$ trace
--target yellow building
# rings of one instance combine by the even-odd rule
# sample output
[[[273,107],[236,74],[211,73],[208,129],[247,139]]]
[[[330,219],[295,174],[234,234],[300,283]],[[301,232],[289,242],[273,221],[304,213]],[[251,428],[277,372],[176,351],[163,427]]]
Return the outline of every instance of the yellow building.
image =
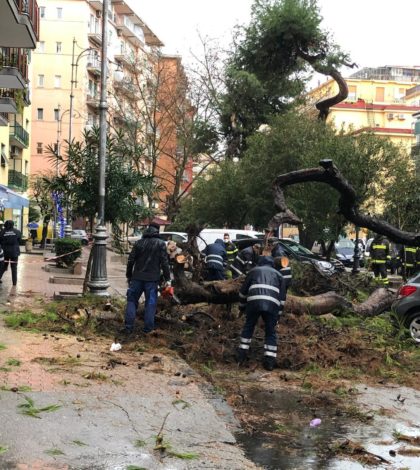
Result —
[[[339,130],[342,126],[346,130],[358,132],[371,131],[378,135],[386,137],[410,150],[415,141],[413,130],[413,114],[420,111],[420,101],[411,101],[406,93],[416,85],[420,83],[420,67],[385,66],[377,68],[364,68],[345,79],[349,90],[348,99],[332,107],[327,121],[333,123]],[[338,84],[333,80],[329,80],[309,92],[309,102],[314,103],[322,99],[333,96],[338,93]]]
[[[29,84],[30,50],[36,47],[39,31],[39,12],[37,2],[33,0],[24,1],[18,0],[3,0],[0,6],[0,145],[1,155],[0,178],[0,219],[12,219],[25,236],[27,231],[29,201],[27,196],[28,180],[30,169],[30,153],[29,149],[31,128],[30,115],[30,89]]]
[[[40,10],[41,32],[39,45],[33,56],[33,70],[32,79],[34,84],[32,114],[33,118],[31,152],[32,159],[31,174],[37,174],[49,171],[56,171],[55,163],[46,147],[51,147],[62,154],[65,152],[65,141],[71,139],[81,140],[83,130],[99,124],[99,102],[101,67],[102,22],[101,18],[103,5],[102,0],[39,0]],[[121,91],[118,107],[124,108],[130,89],[129,80],[133,63],[146,63],[151,48],[159,47],[163,45],[150,29],[135,13],[125,0],[111,0],[108,15],[109,20],[107,61],[110,72],[108,79],[109,93],[109,110],[117,108],[112,98],[116,92]],[[122,81],[114,79],[116,71],[123,72],[125,77]]]

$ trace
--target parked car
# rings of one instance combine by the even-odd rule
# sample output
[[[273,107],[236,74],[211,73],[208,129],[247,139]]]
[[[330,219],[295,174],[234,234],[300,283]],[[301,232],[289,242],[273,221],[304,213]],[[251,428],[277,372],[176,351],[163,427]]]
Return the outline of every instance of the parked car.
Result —
[[[420,273],[408,280],[408,282],[399,289],[397,299],[393,305],[393,309],[406,327],[407,327],[412,338],[416,343],[420,343]]]
[[[270,241],[278,241],[290,257],[300,262],[313,264],[324,273],[328,275],[331,275],[337,272],[343,272],[345,269],[344,265],[337,259],[326,260],[320,256],[313,253],[303,246],[291,239],[285,239],[271,238]],[[240,251],[241,250],[256,243],[261,243],[262,239],[242,239],[233,241]]]
[[[355,244],[352,240],[346,239],[342,239],[335,243],[334,248],[335,248],[336,258],[342,262],[346,267],[353,267],[354,260],[354,256]],[[364,265],[363,250],[362,252],[359,247],[359,264],[362,268]]]
[[[181,232],[161,232],[159,237],[166,241],[170,241],[171,240],[177,243],[185,243],[188,241],[188,237],[187,233]]]
[[[220,229],[205,229],[201,231],[197,238],[197,244],[200,251],[204,250],[207,245],[213,243],[218,239],[223,239],[225,232],[229,234],[231,240],[264,238],[264,233],[251,230],[231,229],[226,229],[222,228]]]
[[[82,245],[86,246],[89,242],[89,238],[86,231],[85,230],[75,229],[73,231],[72,229],[71,238],[73,239],[80,240],[82,244]]]
[[[167,242],[167,241],[172,240],[176,242],[177,243],[184,243],[188,241],[188,237],[187,233],[183,232],[160,232],[159,236],[164,240]],[[136,235],[130,236],[128,237],[128,241],[129,245],[133,245],[139,240],[142,238],[142,234],[138,234]]]

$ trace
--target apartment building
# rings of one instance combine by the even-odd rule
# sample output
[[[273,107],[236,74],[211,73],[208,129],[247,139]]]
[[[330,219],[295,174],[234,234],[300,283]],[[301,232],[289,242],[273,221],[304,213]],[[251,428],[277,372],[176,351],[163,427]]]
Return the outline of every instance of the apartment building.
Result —
[[[99,124],[99,105],[101,66],[102,24],[101,18],[103,5],[102,0],[39,0],[40,9],[41,35],[39,45],[33,56],[33,80],[34,84],[32,112],[33,119],[31,153],[32,160],[31,173],[36,174],[56,170],[53,155],[49,149],[62,154],[65,150],[65,141],[72,139],[80,140],[84,130]],[[121,94],[117,104],[113,100],[117,89],[130,90],[130,84],[127,80],[131,75],[131,68],[135,58],[137,63],[146,63],[151,49],[158,48],[163,45],[157,37],[124,0],[111,0],[108,15],[109,24],[108,33],[108,92],[110,114],[118,107],[125,107],[124,100],[135,99],[134,96],[123,98]],[[124,80],[115,79],[123,71]],[[73,111],[70,117],[70,107]]]
[[[371,131],[378,135],[386,137],[410,150],[415,140],[413,130],[413,114],[420,111],[420,102],[408,99],[406,93],[416,85],[420,83],[420,67],[388,66],[374,68],[364,68],[345,79],[349,90],[349,94],[346,100],[332,107],[327,121],[334,123],[337,128],[351,129],[355,132]],[[338,91],[337,83],[333,80],[329,80],[309,92],[309,101],[314,103],[322,99],[335,95]]]
[[[30,50],[36,47],[39,34],[39,12],[37,2],[33,0],[2,0],[0,7],[0,147],[1,155],[0,178],[0,220],[10,219],[14,221],[16,226],[26,235],[27,231],[29,200],[27,196],[28,182],[28,177],[30,170],[30,152],[29,147],[31,131],[30,72]]]

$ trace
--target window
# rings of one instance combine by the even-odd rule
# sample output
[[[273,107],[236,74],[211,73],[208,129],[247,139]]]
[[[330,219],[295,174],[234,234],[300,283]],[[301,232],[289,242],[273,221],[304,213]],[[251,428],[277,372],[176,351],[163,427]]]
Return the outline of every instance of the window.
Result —
[[[357,87],[354,85],[349,85],[348,88],[348,100],[352,101],[356,101],[357,97]]]
[[[55,75],[54,80],[54,87],[57,88],[61,88],[61,75]]]
[[[384,102],[384,96],[385,88],[383,87],[376,87],[375,97],[375,101],[378,102]]]
[[[62,42],[56,42],[56,53],[58,53],[58,54],[62,52]]]
[[[37,119],[39,120],[43,120],[44,118],[44,112],[43,108],[37,108]]]
[[[41,41],[39,42],[38,51],[42,53],[45,52],[45,41]]]
[[[37,145],[37,154],[42,154],[43,152],[43,144],[40,142],[38,142]]]
[[[38,87],[44,87],[44,78],[45,78],[43,74],[39,75],[38,76]]]
[[[57,10],[57,18],[60,19],[62,18],[63,10],[63,8],[59,7],[55,10]]]
[[[55,109],[54,110],[54,120],[57,121],[59,120],[59,109],[57,108]]]
[[[45,6],[41,6],[40,8],[39,6],[40,18],[45,18],[45,10],[46,10]]]

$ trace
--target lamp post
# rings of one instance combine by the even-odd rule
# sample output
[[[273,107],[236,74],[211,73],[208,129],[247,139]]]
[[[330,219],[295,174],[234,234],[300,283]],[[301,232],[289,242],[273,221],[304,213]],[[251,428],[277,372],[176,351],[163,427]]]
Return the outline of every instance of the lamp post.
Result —
[[[107,122],[106,117],[108,105],[107,104],[107,53],[108,31],[108,16],[109,0],[103,0],[102,17],[102,37],[101,60],[101,79],[100,102],[99,106],[100,114],[100,130],[99,153],[99,184],[98,193],[99,197],[98,222],[94,235],[94,242],[92,258],[92,268],[91,275],[88,286],[92,294],[105,296],[109,295],[107,291],[109,284],[107,277],[106,254],[106,243],[107,235],[105,223],[105,182],[107,131]]]

